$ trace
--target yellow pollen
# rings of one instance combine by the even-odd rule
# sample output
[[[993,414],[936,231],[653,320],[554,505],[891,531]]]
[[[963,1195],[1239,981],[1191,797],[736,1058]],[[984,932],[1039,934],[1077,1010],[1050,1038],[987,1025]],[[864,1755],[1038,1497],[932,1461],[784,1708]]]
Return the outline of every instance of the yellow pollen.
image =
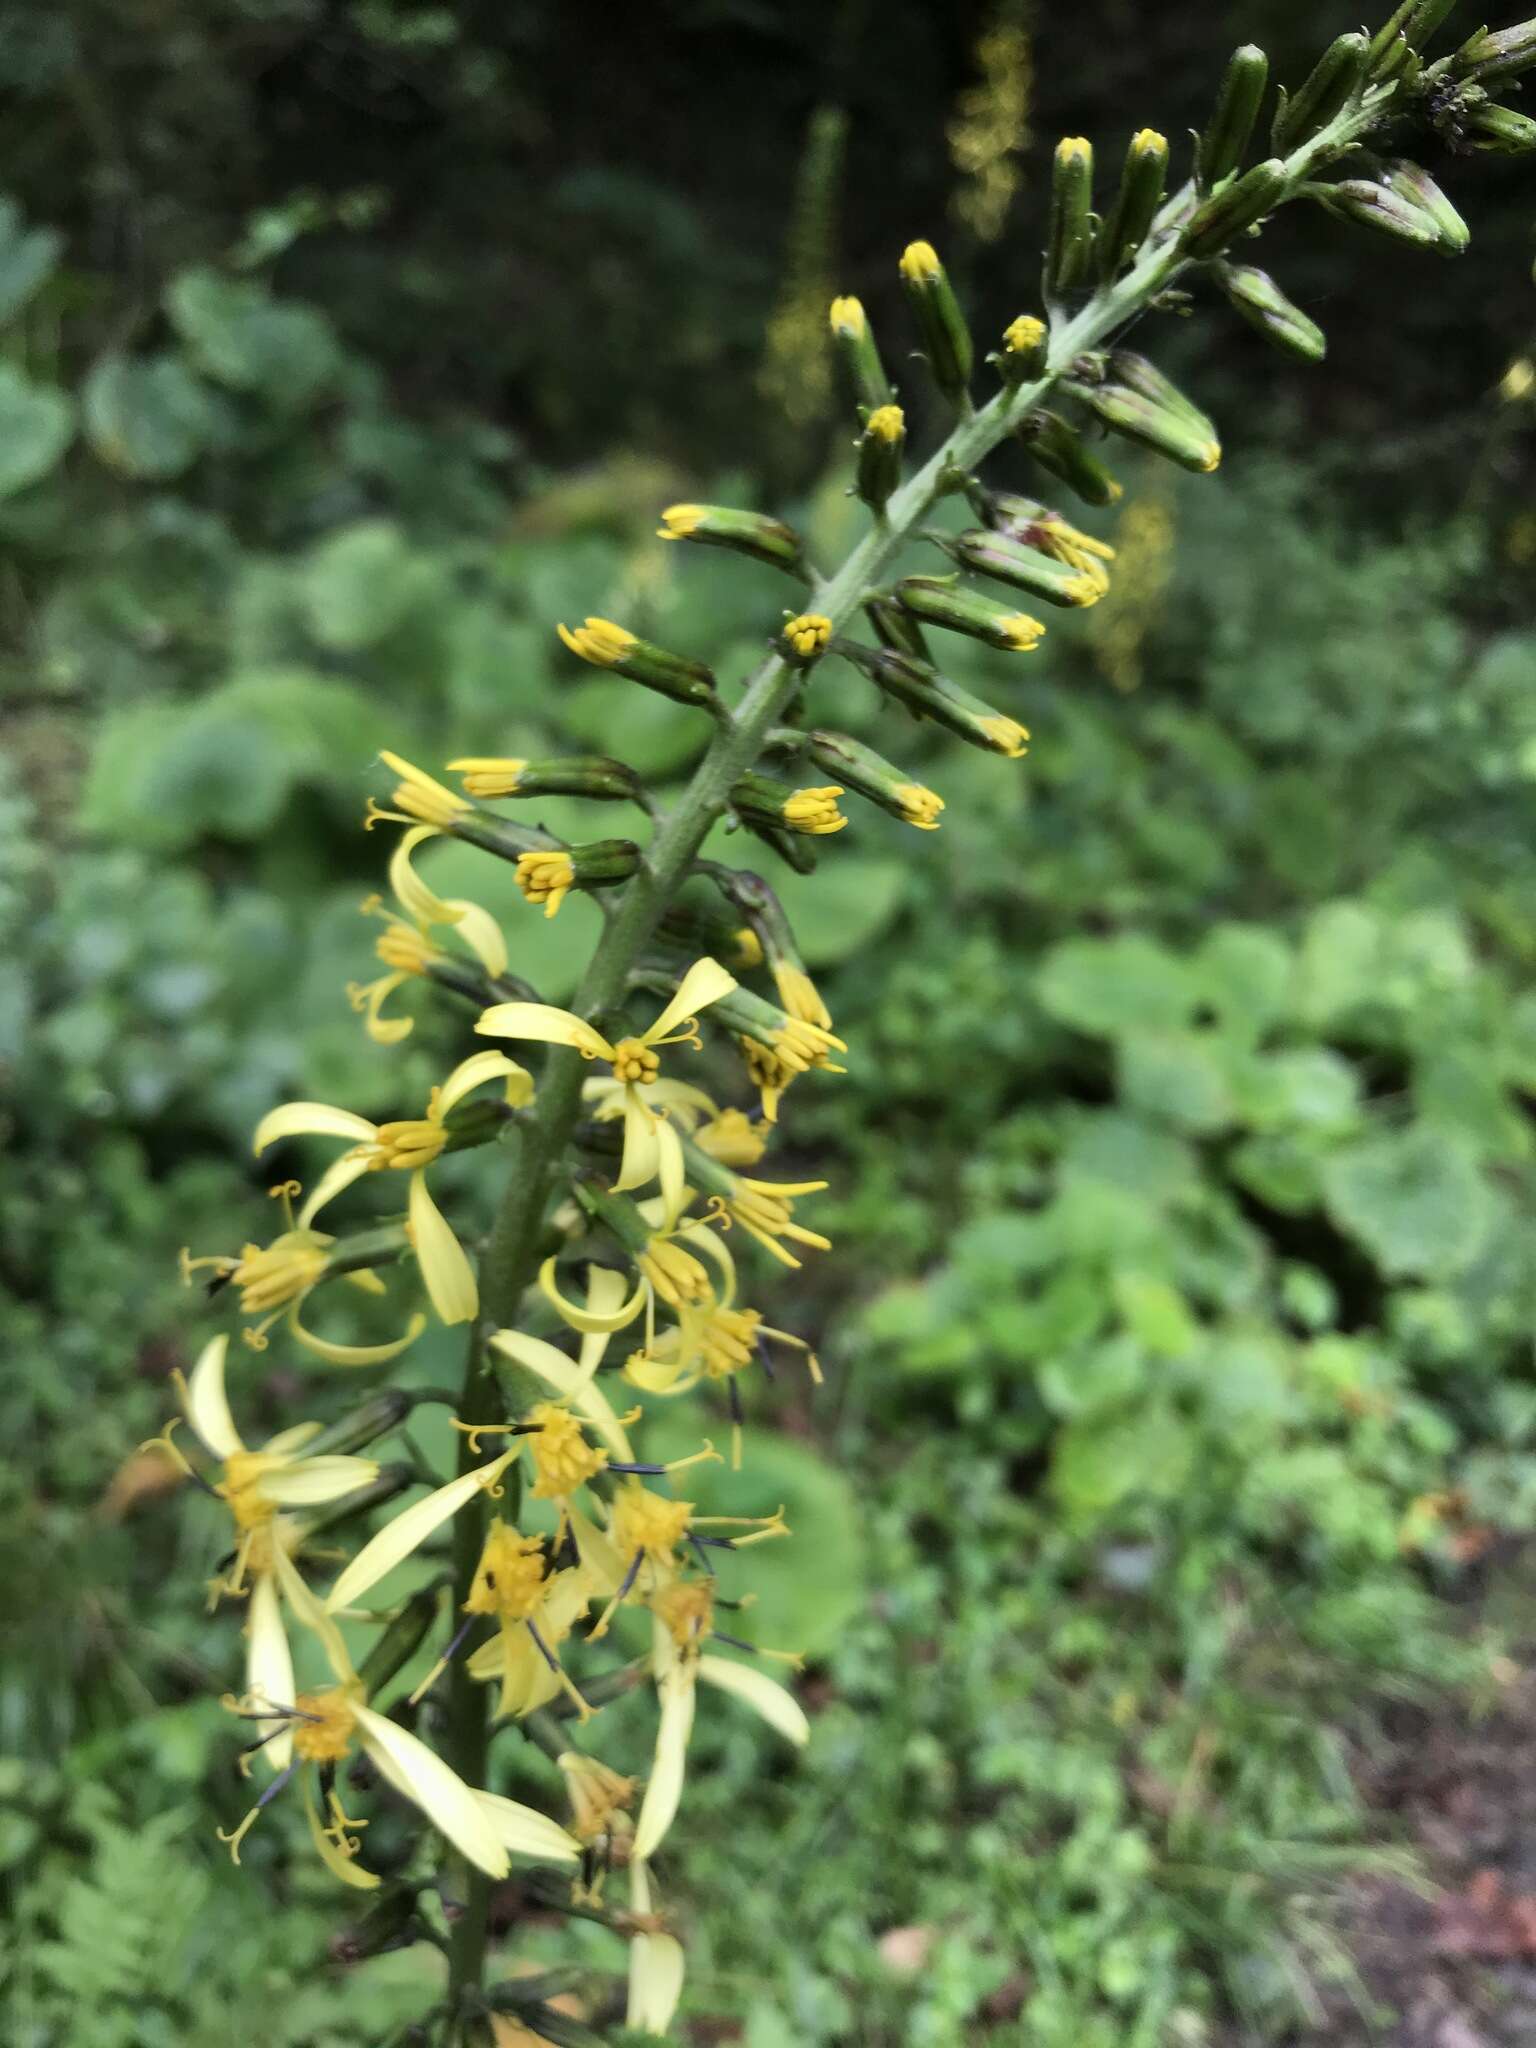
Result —
[[[664,510],[662,514],[663,526],[657,530],[659,538],[676,539],[690,536],[696,531],[704,516],[705,508],[697,504],[681,503]]]
[[[830,618],[819,614],[805,614],[792,617],[783,628],[783,637],[799,659],[810,660],[824,652],[829,642],[833,628]]]
[[[630,1806],[637,1789],[637,1780],[621,1775],[596,1759],[577,1752],[564,1752],[556,1761],[565,1779],[573,1813],[573,1830],[579,1841],[591,1843],[610,1831],[610,1820]]]
[[[752,1309],[736,1310],[722,1308],[714,1311],[703,1329],[700,1339],[704,1369],[708,1377],[718,1380],[727,1378],[752,1363],[755,1333],[761,1323],[761,1313]]]
[[[576,880],[575,864],[568,852],[558,851],[529,851],[518,858],[515,869],[515,883],[527,901],[535,905],[543,904],[546,918],[554,917]]]
[[[1036,316],[1024,315],[1015,319],[1004,332],[1003,338],[1005,347],[1009,352],[1022,353],[1030,352],[1037,348],[1045,338],[1047,330],[1044,322]]]
[[[610,621],[589,616],[582,627],[573,632],[560,623],[556,630],[565,647],[580,658],[596,666],[609,667],[622,660],[638,644],[636,635]]]
[[[1013,720],[1001,714],[979,720],[980,727],[996,750],[1010,758],[1020,758],[1028,751],[1029,731]]]
[[[1006,635],[1010,646],[1019,651],[1033,651],[1046,631],[1041,622],[1026,614],[1013,614],[998,620],[999,630]]]
[[[465,757],[447,764],[451,771],[460,775],[468,796],[479,798],[492,798],[514,794],[528,765],[526,759],[506,757]]]
[[[867,324],[861,301],[855,296],[839,296],[832,301],[829,310],[829,323],[833,333],[857,340],[865,335]]]
[[[750,925],[738,928],[732,935],[736,964],[749,968],[761,965],[764,958],[764,953],[760,938]]]
[[[905,429],[903,409],[895,405],[884,405],[871,412],[866,423],[866,433],[888,443],[895,443],[903,437]]]
[[[621,1557],[629,1560],[639,1553],[657,1563],[671,1563],[677,1544],[682,1541],[694,1511],[692,1502],[671,1500],[650,1492],[636,1481],[622,1489],[614,1505],[611,1534]]]
[[[294,1703],[297,1712],[304,1717],[293,1724],[293,1745],[296,1755],[305,1762],[336,1763],[347,1755],[355,1725],[355,1716],[352,1703],[340,1689],[332,1688],[319,1693],[300,1694]]]
[[[412,927],[400,922],[391,922],[375,943],[375,956],[387,967],[397,973],[424,975],[429,966],[443,957],[424,935]]]
[[[838,811],[837,800],[844,792],[841,786],[806,787],[796,791],[784,802],[783,821],[794,830],[811,835],[822,836],[834,833],[844,828],[849,821]]]
[[[909,243],[900,260],[899,267],[901,274],[910,281],[925,284],[933,282],[942,275],[942,267],[936,251],[930,243],[920,240]]]
[[[613,1071],[616,1078],[628,1084],[647,1084],[656,1080],[660,1070],[660,1061],[657,1052],[640,1038],[631,1037],[619,1041],[614,1050]]]
[[[563,1499],[606,1467],[606,1454],[588,1443],[581,1426],[569,1410],[553,1402],[543,1402],[532,1408],[527,1420],[538,1425],[538,1433],[528,1439],[537,1477],[531,1492],[534,1498]]]
[[[391,1169],[412,1170],[425,1167],[438,1157],[447,1142],[446,1129],[441,1121],[430,1116],[426,1119],[392,1121],[379,1126],[368,1162],[371,1170]]]
[[[713,1615],[713,1593],[709,1580],[679,1580],[654,1597],[651,1606],[668,1630],[679,1649],[695,1649],[711,1631]]]
[[[933,791],[925,786],[913,783],[898,784],[893,793],[901,808],[904,821],[919,829],[929,830],[938,829],[938,815],[945,807],[944,800]]]
[[[509,1524],[497,1520],[489,1527],[468,1597],[463,1604],[464,1613],[492,1615],[507,1621],[523,1621],[536,1613],[543,1599],[546,1585],[545,1550],[541,1537],[525,1537]]]
[[[260,1453],[237,1452],[226,1461],[223,1468],[223,1481],[217,1490],[225,1499],[238,1528],[247,1531],[269,1522],[276,1514],[275,1506],[258,1492],[259,1481],[279,1462]]]
[[[692,1142],[710,1157],[729,1167],[748,1167],[758,1163],[766,1150],[766,1141],[760,1126],[754,1124],[744,1111],[728,1107],[695,1134]]]
[[[391,752],[383,751],[379,757],[400,779],[390,799],[398,809],[408,817],[443,828],[449,827],[469,806],[463,798],[450,791],[409,762]]]

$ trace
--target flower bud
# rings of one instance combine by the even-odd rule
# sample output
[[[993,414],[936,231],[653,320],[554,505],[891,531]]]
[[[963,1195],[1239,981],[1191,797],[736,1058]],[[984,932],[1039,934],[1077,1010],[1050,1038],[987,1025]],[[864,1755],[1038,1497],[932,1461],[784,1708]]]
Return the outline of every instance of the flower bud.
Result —
[[[589,1175],[578,1174],[571,1184],[578,1202],[592,1219],[610,1232],[621,1248],[633,1259],[644,1253],[653,1234],[652,1226],[645,1220],[632,1196],[614,1191]]]
[[[1043,320],[1033,315],[1020,315],[1004,331],[1002,349],[988,358],[998,369],[1005,383],[1012,387],[1037,377],[1044,371],[1047,358],[1048,328]]]
[[[1209,194],[1237,170],[1245,153],[1264,94],[1268,75],[1268,59],[1264,52],[1253,45],[1242,45],[1232,54],[1211,117],[1197,144],[1196,183],[1201,194]]]
[[[1087,569],[1072,566],[999,532],[980,528],[966,530],[946,543],[946,550],[964,567],[996,578],[1053,604],[1068,607],[1086,607],[1098,602],[1109,582],[1101,566]]]
[[[841,787],[796,788],[766,775],[749,773],[737,779],[730,789],[730,803],[746,821],[774,826],[812,836],[824,836],[842,830],[849,821],[838,811],[837,798],[844,793]]]
[[[622,839],[608,839],[567,848],[539,849],[520,856],[515,869],[516,885],[529,903],[543,907],[546,918],[555,916],[572,888],[588,890],[611,887],[630,879],[640,865],[640,849],[634,842]]]
[[[1073,384],[1074,391],[1105,425],[1198,473],[1209,473],[1219,465],[1222,450],[1213,423],[1177,390],[1147,358],[1129,351],[1116,351],[1100,360],[1099,380]]]
[[[881,645],[925,661],[929,660],[929,650],[916,619],[888,598],[876,595],[866,598],[863,609]]]
[[[831,619],[822,614],[806,613],[789,618],[780,634],[781,651],[787,659],[801,665],[808,665],[819,659],[826,650],[833,630]]]
[[[1536,148],[1536,120],[1516,110],[1499,104],[1487,103],[1471,111],[1463,123],[1463,136],[1468,145],[1477,152],[1514,156],[1527,154]]]
[[[1387,166],[1379,180],[1357,179],[1341,180],[1322,189],[1318,195],[1326,206],[1340,217],[1374,229],[1411,246],[1450,256],[1463,254],[1470,240],[1467,226],[1446,197],[1423,170],[1403,159]]]
[[[847,786],[903,822],[923,830],[938,829],[938,814],[946,807],[937,793],[914,781],[892,763],[849,735],[818,729],[808,735],[810,753],[819,766],[842,779]]]
[[[1114,208],[1097,236],[1100,274],[1106,282],[1112,281],[1140,251],[1164,196],[1169,147],[1165,137],[1150,129],[1141,129],[1130,141]]]
[[[473,798],[493,798],[568,795],[604,800],[634,799],[640,782],[632,768],[609,756],[557,757],[540,761],[495,757],[463,757],[447,764],[462,779],[466,793]]]
[[[841,641],[838,651],[860,669],[881,691],[919,717],[939,723],[970,744],[1017,759],[1027,751],[1028,730],[958,686],[926,664],[892,650],[870,648],[859,643]]]
[[[673,654],[646,641],[610,621],[590,617],[574,632],[561,625],[556,628],[562,642],[571,652],[592,665],[612,671],[684,704],[713,708],[717,705],[712,673],[706,665]]]
[[[931,244],[920,240],[909,244],[898,264],[902,284],[920,331],[922,346],[931,372],[941,391],[955,403],[965,398],[972,368],[973,350],[968,327],[942,264]]]
[[[682,503],[667,508],[662,514],[663,525],[657,529],[658,537],[668,540],[690,540],[699,544],[723,547],[794,573],[800,571],[802,546],[799,536],[786,523],[762,514],[719,506]]]
[[[411,1596],[372,1645],[357,1674],[368,1691],[373,1693],[390,1682],[418,1650],[436,1618],[439,1604],[436,1589],[423,1588]]]
[[[761,965],[764,957],[761,940],[749,924],[735,923],[724,917],[706,914],[690,905],[672,905],[663,914],[658,925],[660,934],[693,959],[706,952],[733,970],[747,970]]]
[[[1058,301],[1064,293],[1085,287],[1091,282],[1094,250],[1094,222],[1092,212],[1093,154],[1091,144],[1083,137],[1068,137],[1057,144],[1053,160],[1053,178],[1043,285],[1046,301]]]
[[[1456,51],[1451,61],[1455,74],[1487,86],[1515,78],[1536,65],[1536,20],[1528,20],[1496,31],[1483,27]]]
[[[1327,126],[1359,93],[1371,49],[1368,37],[1354,30],[1336,38],[1292,97],[1283,96],[1272,127],[1272,146],[1276,155],[1285,156]]]
[[[891,403],[870,412],[859,442],[856,488],[858,496],[878,514],[900,482],[902,457],[905,440],[905,424],[902,409]]]
[[[312,1437],[305,1446],[306,1456],[322,1454],[350,1454],[360,1450],[405,1421],[417,1403],[417,1396],[398,1387],[380,1391]]]
[[[1386,82],[1405,74],[1418,53],[1458,2],[1454,0],[1403,0],[1370,43],[1367,62],[1368,75],[1375,81]]]
[[[893,395],[862,304],[856,297],[844,296],[832,300],[829,315],[831,331],[847,372],[861,416],[890,403]]]
[[[1108,576],[1102,565],[1115,559],[1115,548],[1072,525],[1050,507],[1018,494],[994,492],[972,478],[966,495],[977,516],[990,528],[1096,578],[1107,589]]]
[[[1251,326],[1280,348],[1307,361],[1321,361],[1326,353],[1326,339],[1321,328],[1295,305],[1268,274],[1259,268],[1220,262],[1214,266],[1217,281],[1231,304]]]
[[[904,578],[896,587],[895,595],[906,610],[925,622],[964,634],[1004,651],[1032,651],[1046,632],[1042,622],[961,585],[955,577],[917,577]]]
[[[1098,457],[1088,449],[1080,434],[1059,416],[1044,410],[1029,414],[1017,431],[1018,437],[1038,464],[1065,484],[1089,505],[1105,506],[1118,502],[1124,489]]]
[[[1183,248],[1185,255],[1198,260],[1215,255],[1238,236],[1263,218],[1272,208],[1287,185],[1284,166],[1277,157],[1256,164],[1206,199],[1197,209],[1184,229]]]

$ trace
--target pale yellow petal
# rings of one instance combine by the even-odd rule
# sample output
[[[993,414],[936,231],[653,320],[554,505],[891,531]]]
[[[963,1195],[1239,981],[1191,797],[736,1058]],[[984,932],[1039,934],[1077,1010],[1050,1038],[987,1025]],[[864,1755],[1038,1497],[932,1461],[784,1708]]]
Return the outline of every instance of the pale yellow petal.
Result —
[[[646,1290],[642,1282],[630,1298],[613,1307],[597,1308],[580,1308],[561,1295],[555,1283],[557,1259],[551,1255],[540,1269],[540,1288],[566,1324],[580,1332],[610,1334],[627,1326],[640,1312],[646,1298]]]
[[[442,1084],[437,1097],[437,1114],[439,1118],[445,1117],[459,1101],[475,1089],[494,1079],[502,1077],[520,1077],[527,1079],[526,1071],[506,1054],[492,1050],[485,1050],[472,1055],[455,1067]]]
[[[272,1546],[273,1566],[283,1598],[298,1621],[319,1638],[335,1679],[344,1686],[355,1683],[356,1675],[339,1629],[304,1581],[284,1546],[280,1543]]]
[[[305,1507],[326,1504],[377,1479],[380,1467],[373,1459],[337,1454],[297,1459],[259,1477],[255,1490],[261,1498],[281,1507]]]
[[[210,1453],[223,1461],[243,1451],[244,1445],[235,1427],[225,1391],[225,1368],[228,1338],[220,1334],[210,1340],[202,1350],[185,1385],[184,1406],[191,1426]]]
[[[370,1169],[367,1157],[349,1153],[335,1160],[325,1171],[305,1199],[296,1219],[299,1228],[307,1229],[321,1209]]]
[[[585,1057],[614,1058],[614,1047],[592,1025],[568,1012],[552,1006],[525,1002],[510,1002],[489,1007],[481,1013],[474,1028],[481,1035],[576,1047]]]
[[[591,1380],[583,1377],[580,1365],[545,1341],[520,1332],[500,1330],[489,1339],[491,1345],[513,1361],[538,1375],[572,1406],[600,1435],[613,1457],[623,1464],[633,1462],[633,1453],[624,1429],[605,1395]]]
[[[653,1765],[637,1820],[633,1855],[644,1860],[653,1854],[668,1831],[678,1807],[684,1780],[687,1749],[694,1717],[695,1697],[694,1673],[690,1664],[675,1664],[660,1684],[660,1715]]]
[[[642,1036],[644,1042],[651,1043],[670,1034],[680,1024],[729,994],[738,987],[737,979],[713,958],[706,956],[694,962],[688,970],[669,1003]]]
[[[325,1600],[326,1611],[335,1614],[366,1593],[485,1488],[492,1486],[514,1454],[508,1451],[484,1465],[464,1473],[397,1514],[376,1533],[338,1577]]]
[[[493,1824],[479,1804],[479,1795],[424,1743],[396,1723],[364,1706],[354,1708],[361,1744],[375,1762],[387,1761],[387,1775],[427,1816],[438,1829],[471,1863],[494,1878],[503,1878],[510,1868],[508,1854]]]
[[[376,1137],[376,1127],[365,1118],[338,1107],[309,1101],[297,1101],[282,1105],[269,1112],[258,1124],[253,1140],[253,1152],[258,1155],[281,1138],[304,1135],[314,1135],[341,1138],[351,1143],[369,1143]]]
[[[309,1827],[314,1845],[326,1868],[343,1883],[358,1889],[373,1889],[381,1883],[381,1879],[344,1855],[332,1839],[323,1830],[310,1787],[306,1781],[304,1789],[304,1804]]]
[[[408,1210],[411,1237],[422,1279],[435,1312],[443,1323],[451,1325],[471,1321],[478,1311],[478,1291],[474,1271],[466,1253],[430,1194],[425,1174],[418,1170],[411,1175]]]
[[[391,888],[408,915],[419,925],[459,924],[462,913],[455,904],[436,895],[425,883],[415,869],[412,858],[417,848],[426,842],[441,835],[437,827],[423,824],[415,826],[403,834],[390,860],[388,869]]]
[[[657,1171],[661,1191],[665,1228],[672,1229],[692,1198],[686,1185],[685,1164],[681,1140],[677,1131],[670,1122],[663,1120],[655,1128]]]
[[[289,1426],[261,1444],[258,1451],[261,1456],[271,1458],[290,1458],[323,1431],[324,1424],[312,1420]]]
[[[577,1507],[569,1508],[569,1521],[582,1569],[595,1589],[605,1596],[611,1596],[622,1582],[627,1572],[629,1560],[622,1558],[608,1536]]]
[[[780,1734],[798,1746],[804,1746],[810,1739],[810,1725],[799,1703],[785,1687],[755,1667],[713,1655],[702,1655],[698,1660],[698,1674],[700,1678],[733,1695],[751,1707]]]
[[[613,1313],[625,1299],[626,1277],[615,1269],[593,1263],[588,1268],[588,1287],[586,1311],[590,1317],[605,1318]],[[591,1380],[599,1369],[607,1350],[610,1331],[595,1327],[583,1332],[578,1361],[580,1381]]]
[[[449,907],[459,913],[455,929],[458,937],[464,941],[490,975],[499,976],[506,972],[509,962],[506,941],[499,923],[483,907],[464,899],[449,899]]]
[[[675,1937],[664,1933],[639,1933],[630,1940],[626,2028],[661,2037],[667,2036],[681,1996],[685,1971],[684,1951]],[[632,1913],[648,1917],[653,1909],[646,1864],[637,1858],[630,1865],[630,1905]]]
[[[645,1391],[661,1396],[685,1392],[698,1382],[702,1373],[679,1360],[659,1360],[640,1352],[632,1355],[625,1363],[622,1376],[630,1383]]]
[[[301,1346],[333,1365],[345,1367],[368,1366],[393,1359],[414,1343],[426,1326],[427,1318],[420,1310],[413,1314],[405,1332],[398,1339],[372,1344],[350,1345],[322,1338],[305,1328],[300,1321],[296,1307],[287,1320],[290,1332]],[[347,1277],[362,1279],[362,1274]]]
[[[295,1694],[293,1663],[274,1579],[265,1572],[253,1576],[247,1614],[246,1692],[255,1701],[286,1708],[293,1705]],[[259,1754],[274,1772],[286,1769],[292,1758],[292,1732],[284,1721],[275,1719],[254,1723],[253,1739],[271,1736]]]
[[[642,1103],[635,1089],[627,1088],[624,1100],[624,1141],[620,1171],[614,1185],[618,1192],[628,1192],[648,1184],[656,1175],[658,1167],[657,1134],[660,1122]]]
[[[547,1860],[570,1862],[580,1859],[580,1844],[551,1818],[531,1807],[487,1791],[478,1791],[473,1795],[504,1848],[516,1854]]]
[[[736,1269],[733,1257],[720,1233],[712,1227],[701,1222],[688,1222],[680,1226],[675,1233],[676,1240],[695,1253],[702,1252],[713,1261],[721,1278],[715,1291],[722,1303],[727,1305],[734,1300],[736,1288]]]

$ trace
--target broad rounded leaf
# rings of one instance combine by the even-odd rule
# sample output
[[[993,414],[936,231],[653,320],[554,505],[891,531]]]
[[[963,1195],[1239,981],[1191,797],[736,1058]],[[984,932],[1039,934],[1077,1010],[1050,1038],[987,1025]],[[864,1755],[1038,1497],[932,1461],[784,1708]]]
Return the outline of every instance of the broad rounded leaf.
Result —
[[[86,381],[83,396],[83,430],[95,453],[110,467],[133,478],[170,479],[186,470],[204,449],[211,430],[212,414],[206,390],[178,358],[170,356],[137,359],[114,355],[99,361]]]
[[[308,626],[319,644],[339,652],[352,652],[371,646],[394,630],[411,602],[413,553],[401,529],[387,520],[367,520],[348,526],[326,538],[313,552],[303,575],[303,598]]]
[[[1323,1169],[1323,1188],[1328,1211],[1338,1226],[1359,1240],[1388,1275],[1440,1277],[1464,1270],[1482,1245],[1491,1215],[1489,1191],[1473,1162],[1442,1130],[1422,1125],[1350,1146],[1330,1159]]]
[[[210,269],[183,271],[171,281],[165,296],[166,314],[205,374],[232,389],[259,392],[284,412],[305,410],[332,381],[340,365],[340,352],[328,321],[308,307],[275,303],[258,284],[227,278]]]
[[[7,322],[23,309],[55,270],[64,241],[59,232],[51,227],[27,228],[22,212],[13,200],[4,198],[0,200],[0,324]]]
[[[1036,981],[1037,998],[1052,1017],[1083,1032],[1112,1037],[1131,1031],[1174,1029],[1187,1021],[1201,995],[1195,976],[1184,963],[1148,939],[1134,934],[1101,939],[1072,939],[1048,951]]]
[[[0,364],[0,498],[8,497],[40,481],[55,467],[69,446],[75,431],[74,411],[70,399],[61,391],[34,383],[9,366]]]

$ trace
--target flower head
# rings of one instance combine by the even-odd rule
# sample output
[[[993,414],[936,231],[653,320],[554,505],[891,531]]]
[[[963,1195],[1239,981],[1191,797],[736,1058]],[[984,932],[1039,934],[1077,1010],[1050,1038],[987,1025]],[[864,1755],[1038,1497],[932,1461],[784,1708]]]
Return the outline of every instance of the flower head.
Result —
[[[518,888],[529,903],[543,906],[546,917],[554,917],[576,881],[575,864],[568,850],[529,850],[516,862],[515,877]]]
[[[802,662],[812,661],[826,651],[833,629],[831,618],[821,614],[807,613],[790,618],[782,630],[782,638],[794,658]]]

